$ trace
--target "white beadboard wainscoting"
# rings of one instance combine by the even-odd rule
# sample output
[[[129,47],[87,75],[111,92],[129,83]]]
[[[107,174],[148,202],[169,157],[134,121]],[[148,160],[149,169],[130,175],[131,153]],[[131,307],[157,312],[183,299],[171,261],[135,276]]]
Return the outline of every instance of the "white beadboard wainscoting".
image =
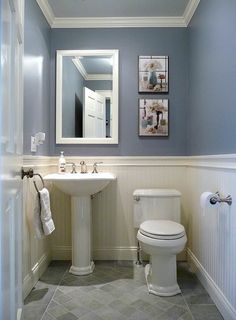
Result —
[[[94,161],[103,161],[99,168],[100,171],[109,171],[117,175],[117,180],[111,183],[100,193],[95,196],[92,201],[93,233],[93,259],[119,259],[124,260],[135,259],[136,253],[136,232],[133,227],[133,203],[132,192],[138,188],[174,188],[182,192],[181,205],[181,221],[186,228],[188,239],[187,257],[194,267],[200,279],[211,295],[226,320],[236,319],[236,275],[234,271],[236,264],[236,155],[221,155],[217,156],[181,157],[66,157],[67,161],[78,163],[82,160],[86,160],[90,172]],[[43,241],[35,239],[29,217],[32,213],[35,192],[30,181],[26,181],[24,185],[25,193],[25,217],[24,257],[26,257],[24,269],[25,281],[32,284],[35,280],[35,269],[43,270],[50,259],[71,259],[71,231],[70,198],[49,184],[51,191],[51,206],[56,229],[52,236]],[[205,191],[218,191],[223,195],[231,194],[233,198],[232,207],[222,203],[219,209],[208,208],[204,214],[200,207],[200,194]],[[57,171],[57,157],[40,157],[26,156],[24,162],[25,167],[33,167],[35,171],[44,174]],[[185,259],[185,254],[181,255],[180,259]]]
[[[185,184],[185,157],[176,158],[172,157],[108,157],[90,158],[66,157],[68,162],[72,162],[79,163],[82,159],[87,163],[89,171],[92,171],[92,164],[96,161],[103,161],[103,164],[99,166],[98,170],[112,172],[117,176],[117,180],[109,184],[102,192],[95,195],[92,201],[93,234],[93,258],[102,260],[115,259],[129,260],[135,258],[137,241],[136,236],[137,231],[133,226],[133,191],[138,188],[174,188],[179,190],[182,194],[182,220],[185,225],[186,215],[184,206]],[[64,194],[49,183],[48,185],[52,188],[51,197],[51,203],[56,229],[51,238],[52,259],[71,259],[71,230],[70,197]],[[39,158],[37,162],[37,170],[46,167],[51,172],[57,171],[57,162],[58,158]],[[28,159],[28,165],[30,165],[30,159]],[[69,165],[68,171],[72,170]]]
[[[51,260],[50,239],[46,238],[42,240],[37,239],[35,232],[33,220],[34,214],[34,207],[37,195],[36,191],[33,184],[33,179],[28,179],[24,176],[23,185],[23,260],[23,297],[25,298],[29,293],[43,272],[44,272]],[[35,172],[39,172],[44,176],[47,172],[47,168],[46,166],[38,170],[37,167],[31,164],[30,167],[35,167]],[[42,184],[39,177],[35,177],[38,187],[41,188]],[[26,171],[28,166],[24,166]]]
[[[187,187],[189,220],[188,237],[189,241],[188,246],[188,258],[194,266],[201,281],[212,297],[225,319],[230,320],[236,319],[236,223],[236,170],[233,163],[225,165],[224,169],[221,165],[217,167],[205,166],[191,166],[187,168]],[[206,208],[204,212],[200,206],[200,195],[205,191],[215,192],[219,191],[221,195],[226,196],[230,194],[233,199],[232,207],[225,203],[216,208]]]

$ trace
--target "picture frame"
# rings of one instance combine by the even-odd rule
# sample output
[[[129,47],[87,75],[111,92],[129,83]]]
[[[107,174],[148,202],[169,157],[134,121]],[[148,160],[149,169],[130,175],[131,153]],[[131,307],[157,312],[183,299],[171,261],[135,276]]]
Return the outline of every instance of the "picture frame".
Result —
[[[150,99],[140,98],[139,101],[139,136],[158,137],[169,137],[169,99]]]
[[[139,63],[138,61],[139,69],[139,93],[168,93],[169,89],[169,56],[139,56]]]

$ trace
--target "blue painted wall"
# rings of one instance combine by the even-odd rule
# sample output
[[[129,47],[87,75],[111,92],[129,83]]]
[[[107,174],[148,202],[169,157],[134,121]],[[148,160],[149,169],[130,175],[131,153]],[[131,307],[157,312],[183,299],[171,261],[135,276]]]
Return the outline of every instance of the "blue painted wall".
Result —
[[[60,150],[64,150],[66,155],[101,155],[114,156],[118,155],[122,156],[137,155],[143,156],[160,155],[186,155],[186,115],[188,88],[188,36],[186,28],[133,28],[126,29],[122,28],[120,29],[52,29],[51,74],[50,137],[50,155],[58,155]],[[119,49],[120,66],[119,101],[119,145],[55,145],[55,58],[57,49],[97,49]],[[161,95],[138,95],[138,55],[168,55],[170,58],[170,90],[169,94]],[[138,98],[142,97],[165,97],[170,99],[169,105],[170,115],[170,129],[168,138],[146,137],[138,137]]]
[[[189,82],[190,86],[189,91],[188,128],[188,155],[236,153],[236,145],[235,141],[236,137],[236,38],[235,34],[236,26],[236,0],[202,0],[199,5],[191,22],[188,29],[189,35]]]
[[[25,3],[24,50],[24,154],[31,154],[30,149],[31,135],[35,135],[36,132],[42,131],[46,133],[46,140],[43,145],[40,145],[36,154],[39,155],[49,155],[49,131],[50,121],[49,117],[50,111],[50,57],[51,35],[51,30],[36,2],[31,0],[26,0]]]
[[[63,87],[62,94],[62,116],[63,120],[62,133],[63,137],[75,137],[75,93],[82,104],[83,104],[83,95],[84,79],[78,70],[70,57],[63,57],[63,80],[62,89]]]
[[[46,131],[46,142],[38,148],[37,155],[57,155],[63,148],[68,155],[180,155],[218,154],[223,153],[235,153],[235,145],[234,141],[236,133],[235,121],[236,117],[236,92],[235,88],[236,78],[236,69],[235,65],[236,49],[235,33],[236,27],[236,0],[202,0],[188,28],[122,29],[50,29],[36,2],[30,0],[26,0],[25,17],[24,100],[24,154],[30,154],[30,136],[39,131]],[[106,49],[116,48],[120,50],[120,76],[119,145],[89,145],[85,146],[61,145],[55,145],[55,49],[95,49],[93,48]],[[166,97],[170,99],[170,134],[168,138],[138,138],[138,101],[139,97]],[[157,55],[170,55],[170,91],[168,95],[138,95],[138,55]]]
[[[92,90],[112,90],[112,81],[104,80],[90,80],[86,81],[86,79],[84,82],[85,86]]]

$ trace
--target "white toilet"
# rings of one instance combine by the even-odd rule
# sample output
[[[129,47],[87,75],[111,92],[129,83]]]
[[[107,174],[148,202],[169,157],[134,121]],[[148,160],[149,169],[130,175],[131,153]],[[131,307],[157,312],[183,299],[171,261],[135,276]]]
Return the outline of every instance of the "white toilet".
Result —
[[[149,292],[161,296],[172,296],[181,292],[177,283],[176,264],[176,254],[180,253],[184,248],[187,240],[184,227],[180,223],[180,200],[181,194],[177,190],[167,189],[140,189],[133,192],[134,201],[134,227],[139,229],[137,235],[142,250],[150,255],[150,263],[145,268],[145,275]]]

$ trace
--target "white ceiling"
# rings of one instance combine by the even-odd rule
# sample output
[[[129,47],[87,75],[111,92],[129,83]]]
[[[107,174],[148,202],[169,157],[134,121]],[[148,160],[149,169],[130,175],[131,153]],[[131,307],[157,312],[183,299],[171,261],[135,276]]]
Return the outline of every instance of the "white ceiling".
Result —
[[[111,27],[186,27],[191,19],[200,1],[201,0],[36,0],[52,28],[62,28]]]

